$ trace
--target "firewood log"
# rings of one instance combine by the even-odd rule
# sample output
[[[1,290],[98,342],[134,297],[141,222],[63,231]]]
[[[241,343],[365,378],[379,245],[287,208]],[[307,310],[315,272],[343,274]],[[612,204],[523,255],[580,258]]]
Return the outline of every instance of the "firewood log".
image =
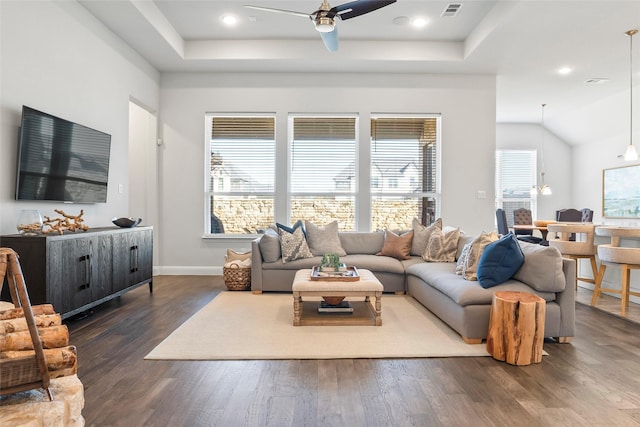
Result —
[[[39,328],[38,331],[44,349],[64,347],[69,345],[69,333],[66,325],[61,325],[44,328]],[[0,335],[0,352],[8,351],[31,350],[33,349],[32,339],[29,331],[21,331],[4,335]]]
[[[77,351],[75,346],[66,346],[66,347],[50,349],[45,349],[44,352],[48,371],[54,371],[62,369],[72,368],[77,365]],[[32,350],[24,350],[22,351],[6,351],[0,353],[0,359],[20,358],[21,357],[34,356],[35,352]]]
[[[47,315],[56,314],[55,310],[51,304],[44,304],[40,305],[36,305],[32,306],[32,309],[34,316],[39,315]],[[0,320],[11,319],[13,318],[24,317],[24,312],[22,308],[15,308],[7,310],[0,311]]]
[[[10,319],[0,320],[0,335],[5,335],[11,333],[23,331],[28,331],[28,326],[25,318],[23,317]],[[35,323],[38,328],[43,328],[62,325],[61,315],[57,314],[53,314],[51,315],[38,315],[34,316]]]

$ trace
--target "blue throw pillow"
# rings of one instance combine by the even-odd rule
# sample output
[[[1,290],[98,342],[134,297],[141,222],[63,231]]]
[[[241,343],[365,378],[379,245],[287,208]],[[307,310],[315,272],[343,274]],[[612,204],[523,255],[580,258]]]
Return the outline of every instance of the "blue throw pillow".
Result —
[[[303,224],[302,220],[299,219],[299,220],[290,227],[287,226],[279,223],[276,223],[276,225],[277,229],[285,231],[290,234],[294,233],[296,229],[300,227],[306,239],[306,231]]]
[[[524,262],[524,255],[514,234],[508,234],[500,239],[485,246],[484,250],[480,258],[477,270],[478,281],[483,288],[489,288],[500,284],[510,279],[520,268]]]

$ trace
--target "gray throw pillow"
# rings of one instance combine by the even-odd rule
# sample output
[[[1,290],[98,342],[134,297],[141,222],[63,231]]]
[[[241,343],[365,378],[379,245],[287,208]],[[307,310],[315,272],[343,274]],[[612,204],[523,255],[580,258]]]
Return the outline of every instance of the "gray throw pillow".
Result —
[[[323,227],[316,226],[316,225],[309,221],[305,221],[305,225],[307,241],[308,246],[311,252],[315,256],[321,256],[327,253],[336,253],[340,256],[346,256],[346,251],[342,248],[338,230],[338,222],[335,220]]]
[[[424,253],[428,243],[431,235],[436,228],[442,229],[442,219],[438,218],[434,223],[429,226],[426,226],[420,223],[420,222],[417,218],[413,218],[412,222],[413,236],[411,251],[411,255],[416,256],[420,256]]]
[[[281,246],[279,236],[275,230],[269,228],[265,230],[265,231],[259,242],[259,246],[263,261],[266,262],[274,262],[281,258]]]
[[[557,248],[519,241],[520,246],[524,254],[525,262],[513,276],[513,278],[527,284],[537,291],[548,292],[559,292],[564,290],[566,285],[566,279],[563,272],[563,266],[562,255]]]

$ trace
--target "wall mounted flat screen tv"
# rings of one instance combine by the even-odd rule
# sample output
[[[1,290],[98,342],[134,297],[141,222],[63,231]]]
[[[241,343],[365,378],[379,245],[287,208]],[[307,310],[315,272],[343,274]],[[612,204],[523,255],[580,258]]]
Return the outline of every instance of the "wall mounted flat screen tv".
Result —
[[[28,107],[23,105],[19,142],[16,190],[16,200],[43,200],[76,203],[106,203],[110,154],[111,135],[87,127]]]

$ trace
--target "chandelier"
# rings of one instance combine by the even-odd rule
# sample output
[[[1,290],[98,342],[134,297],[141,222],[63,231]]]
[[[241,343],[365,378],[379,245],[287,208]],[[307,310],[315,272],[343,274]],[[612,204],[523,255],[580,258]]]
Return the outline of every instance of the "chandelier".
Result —
[[[629,144],[624,155],[624,161],[633,161],[638,160],[638,154],[633,144],[633,49],[633,36],[639,31],[636,29],[632,29],[624,33],[629,36],[630,42],[630,139]]]
[[[534,196],[538,193],[545,195],[551,195],[552,193],[551,187],[545,183],[545,174],[544,170],[545,166],[544,161],[545,136],[544,119],[544,109],[547,104],[541,104],[541,127],[542,137],[541,164],[542,166],[540,174],[540,185],[534,185],[531,190],[531,195]]]

